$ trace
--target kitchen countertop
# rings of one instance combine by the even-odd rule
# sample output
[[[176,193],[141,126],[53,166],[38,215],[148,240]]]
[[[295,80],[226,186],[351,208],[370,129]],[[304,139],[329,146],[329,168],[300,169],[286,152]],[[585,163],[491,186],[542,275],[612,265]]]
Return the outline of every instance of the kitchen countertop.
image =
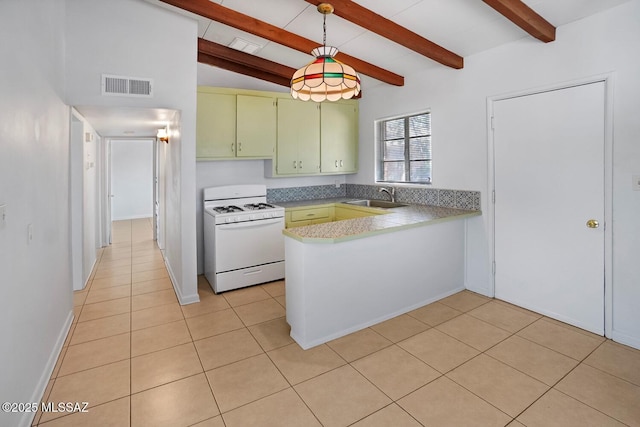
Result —
[[[387,209],[375,208],[366,208],[370,210],[376,210],[382,214],[378,215],[324,223],[291,228],[283,230],[283,234],[289,237],[305,243],[337,243],[410,228],[435,224],[447,221],[462,219],[481,215],[481,211],[474,211],[426,205],[409,205],[405,207]],[[303,200],[294,202],[276,203],[280,206],[287,208],[305,207],[332,204],[359,199],[351,198],[339,198],[335,199]],[[347,206],[360,207],[354,205]]]

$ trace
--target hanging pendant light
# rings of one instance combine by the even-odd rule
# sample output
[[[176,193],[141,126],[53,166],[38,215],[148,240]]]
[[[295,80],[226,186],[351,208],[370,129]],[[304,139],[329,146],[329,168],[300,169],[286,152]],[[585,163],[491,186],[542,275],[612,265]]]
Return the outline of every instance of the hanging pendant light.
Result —
[[[311,100],[317,102],[328,101],[336,101],[340,99],[349,99],[360,94],[360,78],[352,67],[333,58],[339,52],[336,47],[326,45],[326,15],[333,13],[333,5],[326,3],[320,3],[316,9],[323,14],[323,46],[315,48],[310,52],[317,58],[295,72],[291,80],[291,94],[293,98],[305,101]]]

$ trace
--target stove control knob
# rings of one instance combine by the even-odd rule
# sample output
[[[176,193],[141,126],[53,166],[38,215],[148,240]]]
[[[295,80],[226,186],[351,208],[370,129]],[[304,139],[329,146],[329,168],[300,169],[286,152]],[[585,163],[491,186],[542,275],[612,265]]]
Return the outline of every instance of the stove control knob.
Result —
[[[254,220],[255,218],[256,217],[252,214],[248,216],[250,217],[249,218],[250,220]]]
[[[226,218],[225,221],[226,223],[230,223],[231,222],[231,218]]]

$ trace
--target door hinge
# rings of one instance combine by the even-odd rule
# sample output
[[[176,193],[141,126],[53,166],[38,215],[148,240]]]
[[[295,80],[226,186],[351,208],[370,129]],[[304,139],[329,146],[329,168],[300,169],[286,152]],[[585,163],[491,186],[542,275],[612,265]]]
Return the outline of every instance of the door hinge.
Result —
[[[494,120],[494,116],[491,116],[491,129],[494,130],[495,128]]]
[[[496,271],[496,263],[494,260],[492,263],[492,273],[495,277]]]
[[[492,190],[492,194],[491,199],[492,199],[492,203],[495,204],[495,190]]]

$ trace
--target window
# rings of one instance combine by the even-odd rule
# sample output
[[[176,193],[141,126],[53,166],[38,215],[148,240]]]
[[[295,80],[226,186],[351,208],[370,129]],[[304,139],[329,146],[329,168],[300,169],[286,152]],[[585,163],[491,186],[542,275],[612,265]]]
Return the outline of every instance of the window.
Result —
[[[430,112],[424,112],[418,114],[378,121],[378,131],[379,147],[377,171],[377,182],[389,182],[423,184],[431,183],[432,158],[431,147],[431,121]]]

